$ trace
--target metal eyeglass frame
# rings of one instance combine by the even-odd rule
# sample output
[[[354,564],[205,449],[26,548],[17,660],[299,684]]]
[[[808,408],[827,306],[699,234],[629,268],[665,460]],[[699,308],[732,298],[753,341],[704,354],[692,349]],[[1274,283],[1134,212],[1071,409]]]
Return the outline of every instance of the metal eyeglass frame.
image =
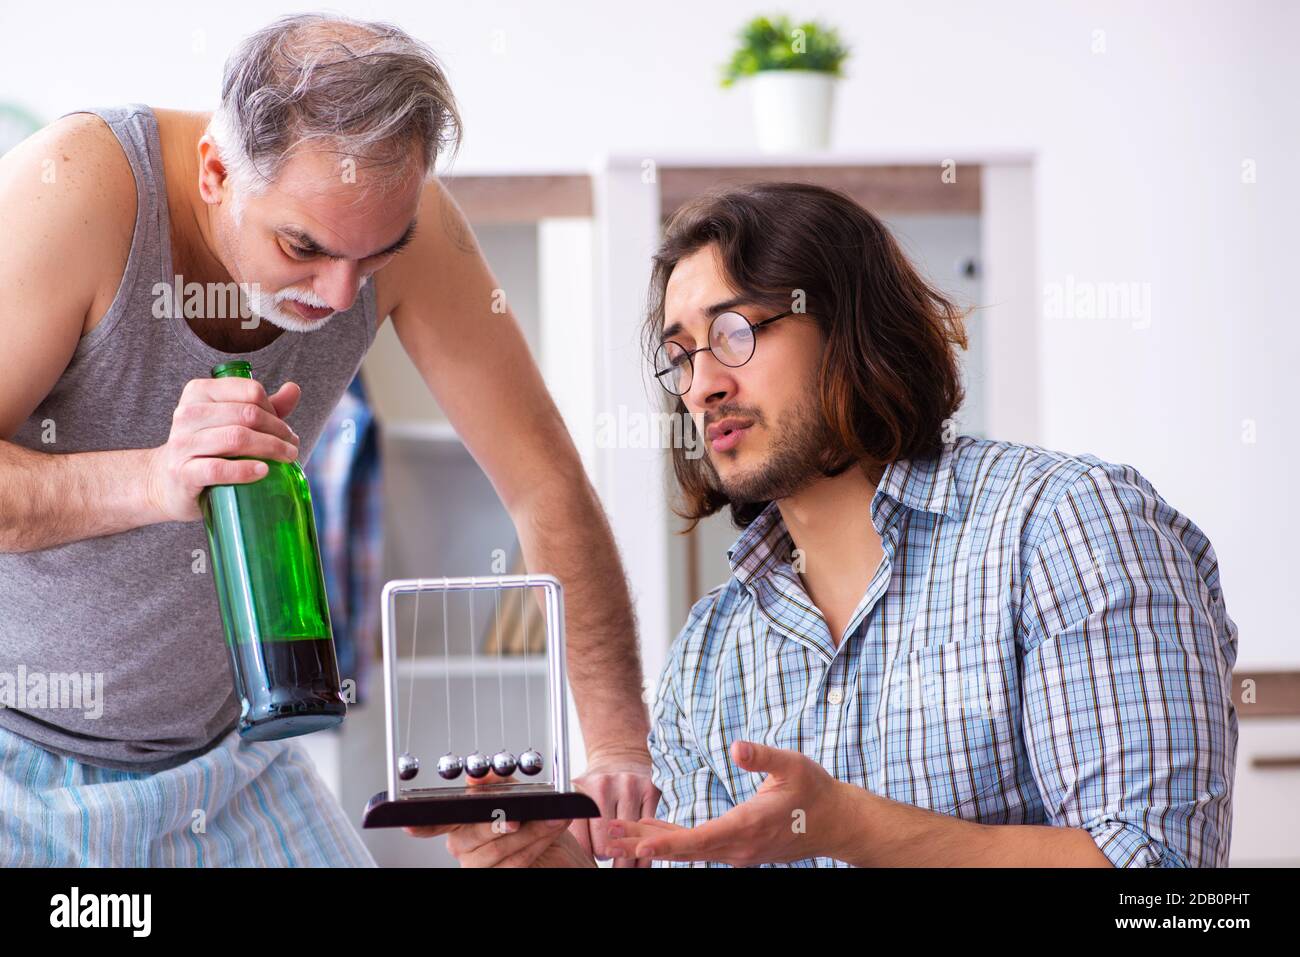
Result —
[[[711,342],[713,325],[725,316],[734,315],[742,319],[750,328],[753,347],[745,360],[734,365],[724,361],[714,352],[714,357],[722,364],[730,368],[739,368],[752,359],[757,347],[757,338],[755,334],[758,329],[778,320],[795,314],[795,310],[791,309],[753,324],[741,313],[731,310],[721,312],[710,322],[706,341]],[[712,346],[708,344],[693,350],[683,350],[687,362],[690,367],[692,385],[694,376],[693,356],[700,351],[712,351]],[[673,369],[669,368],[654,374],[661,386],[671,395],[680,396],[689,392],[689,385],[685,392],[675,392],[666,385],[663,377],[671,373]],[[666,347],[671,340],[665,340],[656,350],[656,355]]]

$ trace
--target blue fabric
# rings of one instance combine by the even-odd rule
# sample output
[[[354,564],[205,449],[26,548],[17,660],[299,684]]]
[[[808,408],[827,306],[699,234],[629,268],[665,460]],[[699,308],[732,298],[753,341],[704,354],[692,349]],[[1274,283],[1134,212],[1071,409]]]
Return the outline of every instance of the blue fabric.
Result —
[[[333,411],[309,460],[302,466],[310,484],[330,611],[331,622],[341,678],[356,681],[356,704],[364,703],[372,664],[375,657],[380,626],[379,597],[382,586],[382,487],[378,428],[359,372]]]
[[[987,825],[1034,824],[1083,828],[1116,867],[1227,866],[1239,725],[1230,687],[1238,630],[1226,611],[1215,554],[1205,535],[1130,467],[1028,446],[957,436],[936,457],[890,463],[873,497],[845,522],[873,523],[885,554],[842,635],[833,637],[799,576],[793,542],[774,503],[749,525],[728,553],[734,576],[695,603],[658,681],[649,743],[661,818],[687,827],[721,815],[755,794],[762,777],[733,765],[728,748],[739,738],[802,752],[838,778],[898,801]],[[807,858],[793,866],[844,866],[829,858]]]
[[[153,774],[98,767],[50,752],[9,731],[0,728],[0,868],[29,866],[154,867],[222,866],[245,867],[317,866],[377,866],[361,838],[297,741],[245,742],[232,730],[208,752],[177,767]]]

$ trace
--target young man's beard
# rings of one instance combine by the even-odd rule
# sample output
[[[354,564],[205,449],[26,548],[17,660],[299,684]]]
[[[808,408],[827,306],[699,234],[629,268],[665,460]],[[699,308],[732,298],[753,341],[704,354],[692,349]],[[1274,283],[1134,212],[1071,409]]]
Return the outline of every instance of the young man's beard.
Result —
[[[767,459],[755,469],[722,477],[710,457],[709,464],[714,485],[734,504],[772,501],[790,496],[814,481],[826,475],[821,466],[827,451],[838,444],[822,416],[815,400],[811,398],[784,414],[773,429]]]

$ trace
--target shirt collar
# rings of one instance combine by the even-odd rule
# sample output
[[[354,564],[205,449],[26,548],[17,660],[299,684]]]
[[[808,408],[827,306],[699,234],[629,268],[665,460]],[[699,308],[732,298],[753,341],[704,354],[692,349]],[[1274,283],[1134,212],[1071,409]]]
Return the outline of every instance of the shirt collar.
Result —
[[[962,513],[954,473],[954,438],[944,441],[939,451],[935,455],[891,462],[884,471],[872,504],[873,519],[879,528],[889,521],[879,522],[876,515],[884,509],[879,502],[882,496],[915,510],[937,514],[952,518],[960,518]]]
[[[933,456],[893,461],[885,468],[871,504],[872,522],[881,534],[896,521],[903,507],[956,519],[962,515],[954,474],[954,438],[944,442],[939,452]],[[777,566],[789,564],[793,542],[785,526],[777,502],[771,502],[746,528],[726,553],[736,579],[745,585],[768,574]]]

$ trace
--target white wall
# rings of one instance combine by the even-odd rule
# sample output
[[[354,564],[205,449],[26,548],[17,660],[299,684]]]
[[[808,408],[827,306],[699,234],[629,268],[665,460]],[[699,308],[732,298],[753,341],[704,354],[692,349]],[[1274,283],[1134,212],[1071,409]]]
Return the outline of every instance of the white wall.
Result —
[[[1300,662],[1291,619],[1294,592],[1283,542],[1300,534],[1288,388],[1300,333],[1286,301],[1300,196],[1284,165],[1300,151],[1293,97],[1300,71],[1293,49],[1300,8],[1288,3],[984,3],[779,3],[797,14],[820,14],[836,22],[858,49],[837,105],[837,146],[929,150],[1029,149],[1038,154],[1039,283],[1149,283],[1151,310],[1147,320],[1042,318],[1040,378],[1043,398],[1039,444],[1131,463],[1209,534],[1220,557],[1229,611],[1242,629],[1240,666]],[[732,149],[753,143],[743,92],[723,92],[714,82],[736,26],[764,5],[738,2],[575,3],[341,4],[334,9],[393,20],[426,40],[444,56],[465,115],[468,138],[458,167],[582,167],[597,152]],[[235,39],[269,19],[265,3],[229,2],[219,7],[148,2],[126,5],[64,4],[56,17],[38,3],[0,7],[0,98],[21,100],[47,117],[84,106],[141,100],[157,106],[211,108],[217,95],[221,61]],[[1242,162],[1255,161],[1258,183],[1242,183]],[[1256,441],[1243,441],[1243,419],[1252,421]],[[1097,30],[1104,31],[1105,53],[1092,52]]]

